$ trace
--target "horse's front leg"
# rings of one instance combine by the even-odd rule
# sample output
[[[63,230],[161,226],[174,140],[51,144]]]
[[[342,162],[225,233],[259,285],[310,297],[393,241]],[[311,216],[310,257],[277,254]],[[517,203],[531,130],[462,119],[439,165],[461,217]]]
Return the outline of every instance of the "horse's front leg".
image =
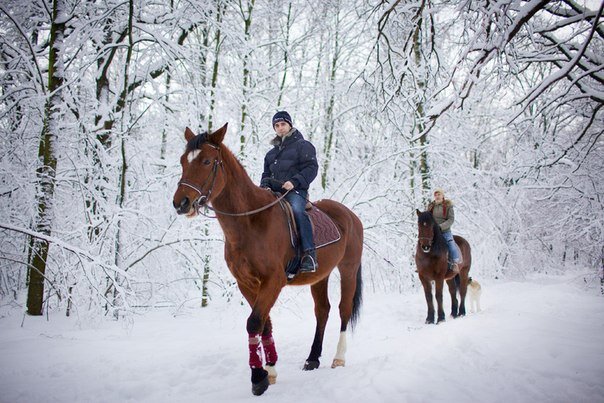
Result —
[[[444,283],[443,279],[440,279],[435,281],[435,294],[437,303],[438,315],[437,324],[443,321],[445,321],[445,315],[443,305],[443,289]]]
[[[275,344],[272,333],[272,325],[271,321],[270,316],[266,320],[264,327],[261,338],[262,342],[262,346],[264,351],[266,364],[264,368],[268,373],[268,380],[271,385],[276,383],[277,376],[277,372],[275,367],[278,357]]]
[[[265,392],[269,385],[269,373],[263,366],[262,360],[261,341],[262,336],[266,333],[265,326],[269,318],[269,313],[277,298],[282,287],[275,281],[273,282],[266,281],[261,283],[252,306],[252,312],[248,318],[246,327],[248,334],[249,358],[249,365],[251,370],[252,392],[255,395],[260,395]],[[269,326],[270,330],[264,339],[266,341],[265,354],[268,352],[268,360],[274,360],[275,362],[268,363],[274,365],[276,362],[277,357],[272,340],[272,326]]]
[[[426,321],[425,324],[433,324],[435,315],[433,299],[432,290],[432,285],[431,281],[427,279],[420,276],[420,280],[421,280],[424,291],[426,301],[428,309]]]

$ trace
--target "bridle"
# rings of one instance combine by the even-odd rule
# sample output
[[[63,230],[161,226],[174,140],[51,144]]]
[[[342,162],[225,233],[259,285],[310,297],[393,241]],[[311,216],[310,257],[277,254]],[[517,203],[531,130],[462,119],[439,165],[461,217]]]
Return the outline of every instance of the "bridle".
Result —
[[[418,241],[423,241],[421,240],[428,241],[429,245],[431,246],[433,242],[433,238],[435,237],[418,237]]]
[[[200,214],[206,215],[201,211],[202,207],[206,207],[218,214],[235,217],[247,216],[255,214],[265,210],[279,203],[290,191],[289,190],[269,204],[250,211],[239,213],[229,213],[218,210],[207,204],[210,199],[218,173],[218,167],[221,167],[224,171],[224,167],[220,158],[220,148],[211,144],[205,143],[218,150],[219,156],[214,161],[212,171],[200,187],[186,181],[182,180],[178,182],[178,185],[188,187],[196,191],[198,195],[192,204],[192,207]],[[203,193],[203,189],[211,180],[211,184],[206,194]]]
[[[202,187],[197,187],[196,185],[183,180],[179,181],[178,185],[188,187],[196,191],[198,195],[192,204],[193,208],[198,211],[205,205],[210,198],[215,184],[216,176],[217,178],[218,166],[222,167],[222,161],[217,158],[213,162],[212,172],[208,176],[201,186]],[[211,184],[206,194],[203,193],[203,189],[210,181],[211,179]]]
[[[423,250],[422,241],[423,241],[427,243],[428,248],[431,248],[434,242],[434,232],[431,237],[425,236],[418,236],[418,242],[419,244],[422,248]]]
[[[431,219],[425,219],[420,218],[418,221],[419,232],[418,237],[418,246],[420,246],[425,253],[429,253],[435,243],[438,242],[437,233],[437,229],[438,225],[433,218]],[[429,231],[431,226],[431,236],[421,236]],[[428,250],[424,250],[427,245]]]

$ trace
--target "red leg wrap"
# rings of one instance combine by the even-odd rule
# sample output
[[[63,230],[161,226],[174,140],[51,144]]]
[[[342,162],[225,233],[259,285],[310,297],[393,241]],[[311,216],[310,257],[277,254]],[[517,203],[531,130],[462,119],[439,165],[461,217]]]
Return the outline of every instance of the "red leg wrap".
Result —
[[[249,334],[249,362],[250,368],[263,368],[262,359],[262,355],[260,341],[258,334]]]
[[[272,335],[262,336],[262,343],[266,359],[266,363],[272,365],[276,364],[278,357],[276,350],[275,344]]]

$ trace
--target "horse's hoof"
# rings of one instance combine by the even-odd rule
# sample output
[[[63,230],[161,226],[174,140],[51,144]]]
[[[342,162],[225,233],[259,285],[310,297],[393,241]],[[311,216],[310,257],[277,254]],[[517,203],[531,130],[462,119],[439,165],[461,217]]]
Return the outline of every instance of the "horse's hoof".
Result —
[[[345,365],[345,361],[342,359],[334,359],[332,363],[331,368],[342,367],[346,366]]]
[[[304,365],[303,370],[305,370],[305,371],[317,369],[319,367],[320,363],[318,360],[314,361],[309,361],[307,360]]]
[[[252,393],[257,396],[261,395],[268,389],[269,385],[269,381],[268,376],[265,378],[257,383],[253,383],[252,386]]]
[[[252,368],[252,393],[257,396],[261,395],[268,389],[269,385],[268,372],[262,368]]]
[[[277,376],[277,372],[274,367],[273,365],[268,365],[263,368],[268,372],[268,380],[270,385],[274,385],[276,382]]]

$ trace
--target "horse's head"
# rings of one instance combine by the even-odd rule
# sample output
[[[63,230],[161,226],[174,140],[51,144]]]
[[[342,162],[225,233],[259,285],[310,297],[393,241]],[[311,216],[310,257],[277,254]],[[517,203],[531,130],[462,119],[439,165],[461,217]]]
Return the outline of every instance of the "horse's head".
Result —
[[[418,241],[419,245],[424,253],[429,253],[431,250],[434,242],[435,236],[434,229],[435,221],[431,212],[429,211],[421,212],[416,209],[416,213],[418,217]]]
[[[221,128],[210,134],[206,133],[196,135],[187,127],[184,134],[187,144],[184,154],[180,158],[182,169],[182,175],[173,199],[173,205],[178,214],[184,214],[188,217],[194,217],[197,213],[198,208],[211,201],[224,187],[224,178],[222,165],[221,146],[227,127],[228,123]]]

